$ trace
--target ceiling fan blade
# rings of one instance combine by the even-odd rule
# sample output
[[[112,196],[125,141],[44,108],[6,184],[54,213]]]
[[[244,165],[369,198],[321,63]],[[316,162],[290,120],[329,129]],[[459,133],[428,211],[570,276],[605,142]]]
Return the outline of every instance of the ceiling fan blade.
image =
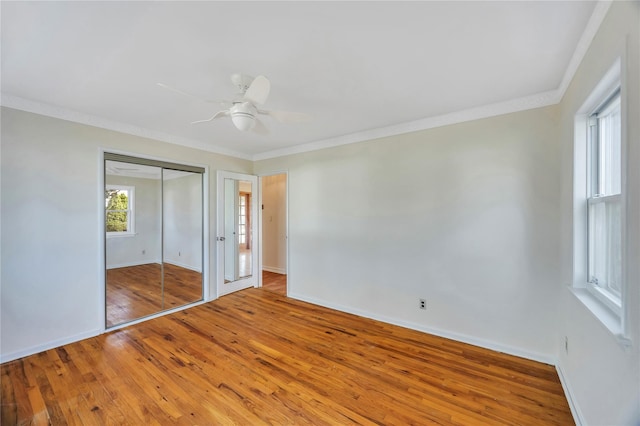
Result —
[[[256,77],[246,91],[244,95],[245,99],[257,104],[264,104],[266,101],[270,91],[270,83],[268,79],[261,75]]]
[[[209,122],[217,118],[219,118],[225,116],[229,116],[230,112],[229,110],[223,110],[215,113],[212,117],[208,119],[191,122],[191,124],[196,124],[200,123]]]
[[[261,114],[269,115],[278,121],[284,123],[299,123],[306,122],[311,120],[311,116],[307,114],[303,113],[282,111],[273,111],[259,110],[258,112]]]
[[[255,124],[252,130],[254,132],[261,135],[267,135],[269,134],[269,130],[267,128],[263,123],[263,122],[256,117],[255,120]]]

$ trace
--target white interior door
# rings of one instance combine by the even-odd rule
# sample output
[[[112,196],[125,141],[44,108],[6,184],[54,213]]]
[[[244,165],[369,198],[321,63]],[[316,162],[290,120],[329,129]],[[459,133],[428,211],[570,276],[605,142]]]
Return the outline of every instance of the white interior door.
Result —
[[[239,248],[237,238],[238,216],[238,204],[236,200],[239,196],[239,180],[224,178],[224,229],[222,233],[224,236],[224,279],[228,282],[237,280],[239,276]]]
[[[255,176],[223,171],[219,171],[217,177],[217,196],[218,202],[217,233],[217,281],[218,297],[227,294],[250,287],[256,287],[258,282],[258,255],[257,250],[259,246],[257,227],[258,184]]]

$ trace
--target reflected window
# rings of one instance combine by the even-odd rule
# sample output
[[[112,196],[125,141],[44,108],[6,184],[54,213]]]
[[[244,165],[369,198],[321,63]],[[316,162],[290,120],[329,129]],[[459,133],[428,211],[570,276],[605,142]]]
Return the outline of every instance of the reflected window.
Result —
[[[246,227],[247,223],[246,218],[247,220],[246,211],[247,211],[246,194],[241,194],[239,198],[239,244],[246,244]]]
[[[131,186],[111,185],[107,185],[105,189],[105,205],[106,211],[105,215],[107,236],[118,236],[133,235],[135,231],[134,194],[135,188]]]

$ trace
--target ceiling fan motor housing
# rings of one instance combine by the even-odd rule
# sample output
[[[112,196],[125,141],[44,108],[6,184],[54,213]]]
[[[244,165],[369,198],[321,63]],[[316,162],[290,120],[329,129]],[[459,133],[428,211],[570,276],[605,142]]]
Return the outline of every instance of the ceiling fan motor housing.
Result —
[[[254,77],[246,75],[240,74],[232,74],[231,77],[232,84],[238,88],[240,94],[244,94],[247,90],[253,81]]]
[[[242,131],[248,131],[252,130],[255,125],[255,118],[257,114],[257,110],[255,106],[249,102],[238,102],[233,105],[230,109],[230,113],[232,121],[237,128]]]

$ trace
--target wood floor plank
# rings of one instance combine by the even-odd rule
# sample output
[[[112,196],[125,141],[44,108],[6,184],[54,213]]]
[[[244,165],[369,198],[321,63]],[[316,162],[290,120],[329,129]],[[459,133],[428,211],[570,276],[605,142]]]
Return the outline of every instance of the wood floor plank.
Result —
[[[107,326],[109,327],[198,301],[202,299],[202,273],[168,263],[151,263],[140,265],[110,269],[106,270],[106,297],[107,301],[106,318]]]
[[[281,274],[263,270],[262,273],[262,288],[271,291],[275,292],[282,295],[286,295],[287,278],[287,274]]]
[[[1,365],[2,424],[226,424],[391,425],[395,424],[486,425],[570,425],[575,424],[554,367],[301,302],[265,289],[247,289],[209,303]]]

